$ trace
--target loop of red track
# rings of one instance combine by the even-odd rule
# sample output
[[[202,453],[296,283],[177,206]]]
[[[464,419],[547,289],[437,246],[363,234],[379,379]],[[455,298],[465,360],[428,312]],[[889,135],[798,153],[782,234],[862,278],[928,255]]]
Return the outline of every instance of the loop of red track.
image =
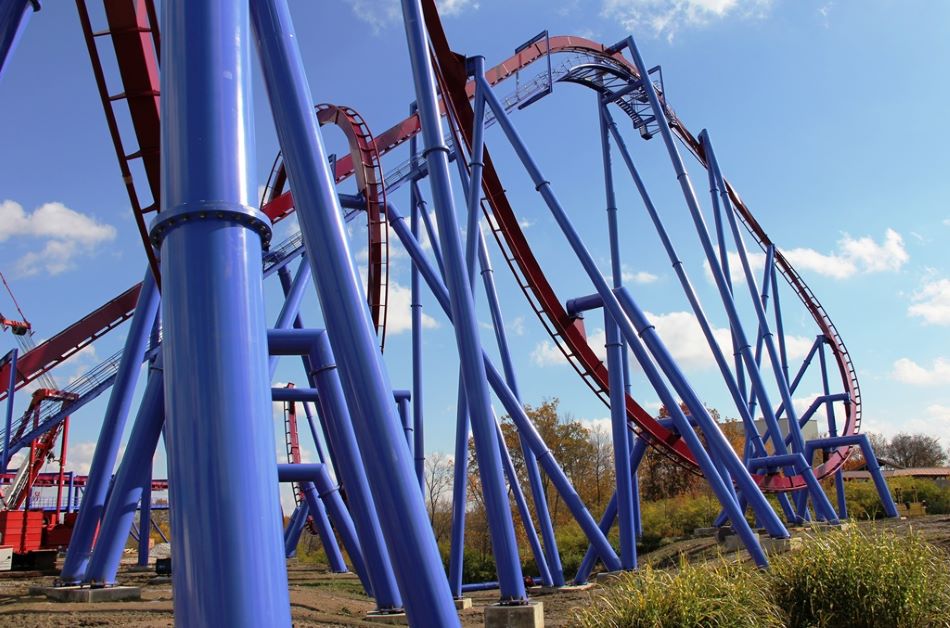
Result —
[[[524,235],[486,150],[483,186],[496,237],[514,274],[543,325],[575,369],[605,403],[609,402],[607,369],[588,344],[582,327],[570,317],[545,276]],[[776,249],[775,261],[780,271],[814,319],[830,345],[839,369],[844,389],[850,396],[841,435],[857,434],[861,415],[861,396],[855,372],[848,351],[823,307],[785,257]],[[583,38],[568,36],[550,37],[549,45],[542,39],[486,72],[487,81],[494,86],[548,54],[574,52],[592,56],[628,73],[631,78],[639,78],[635,67],[619,53],[609,52],[605,46]],[[457,56],[449,52],[441,27],[434,31],[428,9],[426,13],[435,53],[455,111],[459,118],[465,140],[470,146],[473,114],[469,103],[475,86],[467,79]],[[656,447],[680,461],[695,467],[695,460],[678,435],[663,426],[631,397],[626,397],[626,410],[633,427]],[[420,131],[418,116],[411,116],[378,136],[373,145],[381,156],[405,142]],[[773,243],[728,181],[727,190],[741,220],[762,247]],[[763,489],[773,491],[795,490],[804,486],[803,477],[777,474],[755,476]],[[699,143],[674,114],[668,110],[671,128],[705,167],[705,159]],[[830,452],[822,464],[815,468],[816,475],[822,479],[837,470],[847,458],[850,447],[841,447]],[[344,158],[336,163],[336,179],[341,180],[353,172],[352,158]],[[291,212],[292,200],[289,192],[273,201]]]

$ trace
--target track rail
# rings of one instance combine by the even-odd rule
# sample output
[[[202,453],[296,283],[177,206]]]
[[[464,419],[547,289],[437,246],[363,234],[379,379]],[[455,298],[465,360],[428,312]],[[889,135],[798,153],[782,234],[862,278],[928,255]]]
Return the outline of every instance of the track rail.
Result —
[[[355,175],[360,193],[365,200],[368,237],[367,296],[372,318],[382,350],[385,346],[389,276],[388,227],[386,213],[386,187],[377,143],[362,117],[352,108],[323,103],[316,106],[318,120],[321,126],[331,124],[339,128],[347,139],[350,151],[344,160],[340,160],[334,174],[337,183]],[[262,201],[262,210],[275,222],[284,218],[294,211],[291,194],[284,191],[287,186],[287,177],[281,155],[278,154],[267,183]],[[353,214],[347,214],[346,218],[351,218]],[[340,167],[341,162],[345,162],[344,167]]]

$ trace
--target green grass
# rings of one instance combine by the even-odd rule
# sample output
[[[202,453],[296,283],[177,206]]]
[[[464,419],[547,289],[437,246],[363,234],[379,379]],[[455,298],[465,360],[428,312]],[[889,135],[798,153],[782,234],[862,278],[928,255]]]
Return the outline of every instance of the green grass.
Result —
[[[769,577],[776,602],[785,610],[789,628],[821,627],[890,628],[934,626],[950,626],[950,574],[946,552],[927,543],[916,533],[900,535],[873,528],[863,530],[855,526],[845,531],[813,535],[806,540],[801,551],[781,556],[773,560]]]
[[[950,555],[913,533],[901,535],[873,528],[862,530],[855,526],[849,530],[818,533],[808,536],[799,551],[774,557],[769,572],[723,559],[689,565],[682,559],[678,570],[664,571],[647,568],[623,575],[590,607],[577,611],[575,624],[585,628],[787,627],[792,628],[907,628],[950,626]]]
[[[576,625],[586,628],[683,628],[695,626],[730,628],[770,628],[783,626],[782,614],[770,599],[767,581],[752,567],[721,561],[693,565],[682,561],[677,572],[654,570],[649,567],[619,577],[594,607],[577,612]]]

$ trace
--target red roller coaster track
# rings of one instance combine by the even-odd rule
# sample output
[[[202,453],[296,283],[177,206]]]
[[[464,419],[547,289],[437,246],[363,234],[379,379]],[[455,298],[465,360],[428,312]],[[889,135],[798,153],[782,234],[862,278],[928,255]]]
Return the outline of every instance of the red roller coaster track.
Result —
[[[532,253],[486,149],[483,187],[496,229],[495,234],[518,281],[546,329],[588,385],[606,402],[608,385],[606,369],[587,342],[582,328],[568,315]],[[22,357],[18,388],[47,370],[130,316],[137,295],[138,285]],[[829,344],[837,362],[845,391],[850,395],[841,435],[857,433],[861,421],[861,398],[857,378],[847,350],[827,312],[781,252],[775,252],[778,268],[815,320]],[[471,142],[473,113],[469,102],[475,87],[467,81],[462,58],[451,51],[432,0],[423,0],[426,19],[442,84],[448,89],[449,104],[457,115],[466,144]],[[487,72],[487,80],[494,86],[549,54],[575,52],[596,57],[638,78],[636,68],[619,53],[612,53],[603,45],[580,37],[558,36],[539,40]],[[376,178],[370,187],[380,188],[379,158],[420,131],[418,118],[413,115],[372,139],[361,120],[356,126],[347,114],[347,122],[363,136],[357,150],[336,162],[337,181],[369,168]],[[628,419],[651,443],[686,463],[694,464],[693,456],[675,433],[669,431],[629,396],[626,400]],[[728,192],[742,221],[761,246],[773,244],[733,187],[727,183]],[[756,478],[766,490],[789,490],[804,486],[801,476],[769,475]],[[671,111],[670,127],[705,167],[704,155],[697,140]],[[277,220],[293,212],[293,202],[289,192],[271,199],[262,209]],[[850,450],[847,446],[834,450],[816,470],[818,478],[827,476],[842,465]],[[151,0],[114,0],[133,7],[127,28],[140,30],[139,19],[150,10]],[[131,79],[140,63],[141,51],[118,55],[123,82]],[[135,130],[137,135],[151,136],[159,121],[146,110]],[[137,40],[146,54],[152,53],[153,43],[139,30]],[[370,286],[371,295],[382,286],[381,272]],[[369,198],[367,203],[375,203],[377,212],[384,197]],[[370,209],[370,239],[375,230]],[[112,34],[124,32],[110,22]],[[368,151],[372,152],[371,164],[365,163]],[[354,168],[354,156],[364,168]],[[0,381],[7,381],[1,372]]]

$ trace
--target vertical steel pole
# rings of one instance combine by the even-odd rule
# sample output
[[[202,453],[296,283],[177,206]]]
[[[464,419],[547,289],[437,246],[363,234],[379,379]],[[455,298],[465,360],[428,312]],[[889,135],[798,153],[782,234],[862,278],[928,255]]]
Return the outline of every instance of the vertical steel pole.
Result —
[[[253,109],[250,90],[251,62],[249,15],[247,0],[222,0],[218,2],[167,2],[162,4],[162,210],[152,228],[152,238],[160,248],[163,283],[163,314],[167,453],[170,488],[175,618],[181,625],[290,626],[289,597],[280,522],[277,515],[279,500],[266,345],[261,259],[263,241],[270,238],[269,220],[252,207],[255,201]],[[234,469],[241,469],[242,497],[234,499]]]
[[[619,526],[620,555],[622,567],[627,570],[635,569],[637,565],[635,521],[633,499],[633,482],[629,471],[630,443],[626,412],[625,368],[624,357],[627,352],[625,344],[620,336],[617,324],[604,309],[611,420]],[[619,248],[618,218],[611,160],[609,132],[603,104],[598,107],[608,224],[608,233],[613,285],[615,289],[622,286],[622,271]],[[599,104],[601,95],[595,92]]]
[[[145,493],[144,488],[146,481],[150,485],[152,461],[165,419],[164,382],[161,357],[151,366],[147,383],[123,457],[116,474],[111,495],[105,510],[97,542],[86,570],[84,581],[99,584],[113,585],[138,502],[143,501],[142,536],[147,538],[149,529],[148,522],[144,512]]]
[[[317,400],[331,454],[338,458],[339,468],[337,477],[346,490],[351,511],[361,538],[361,546],[367,567],[369,581],[379,609],[385,611],[394,611],[402,608],[402,602],[381,526],[382,514],[374,504],[368,479],[368,465],[360,463],[368,458],[358,444],[352,414],[349,410],[328,335],[324,330],[308,329],[304,330],[272,330],[268,332],[269,348],[273,354],[307,353],[308,375],[318,392]],[[279,395],[300,394],[298,389],[275,389],[272,396],[277,400]],[[401,440],[403,436],[401,428],[395,432]],[[308,399],[300,398],[305,404]]]
[[[410,405],[410,399],[411,395],[405,395],[396,397],[397,406],[397,410],[404,429],[405,437],[410,456],[412,457],[414,443],[412,417]]]
[[[840,467],[835,472],[835,481],[836,495],[838,506],[838,516],[842,519],[848,519],[848,513],[842,470]],[[823,392],[826,397],[830,394],[830,390],[823,337],[819,336],[820,345],[818,346]],[[830,437],[838,437],[833,402],[827,400],[826,405],[826,412],[829,434]]]
[[[454,597],[459,598],[462,594],[462,584],[464,553],[464,535],[467,504],[468,472],[468,443],[469,423],[465,390],[461,374],[458,376],[456,429],[454,454],[452,520],[448,580]]]
[[[0,0],[0,78],[1,80],[8,60],[15,49],[32,13],[40,10],[40,4],[38,0]]]
[[[78,584],[84,576],[105,504],[122,435],[153,323],[158,309],[159,297],[151,270],[147,269],[145,276],[103,420],[89,472],[83,500],[69,546],[60,579],[65,584]]]
[[[15,388],[17,372],[16,368],[17,366],[18,351],[15,347],[7,354],[6,359],[10,365],[5,418],[5,426],[3,440],[3,450],[0,456],[0,473],[6,473],[9,460],[9,448],[13,417],[15,394]]]
[[[605,310],[606,343],[612,435],[614,449],[617,504],[619,523],[620,558],[623,569],[632,570],[637,568],[636,539],[634,519],[632,481],[629,466],[630,455],[626,409],[621,352],[625,350],[625,345],[621,342],[617,324]]]
[[[425,465],[423,385],[422,366],[423,362],[422,347],[422,310],[419,272],[413,263],[410,270],[411,343],[412,361],[412,414],[414,441],[414,465],[421,492],[425,492]],[[419,209],[414,186],[411,190],[411,229],[414,236],[418,239],[420,235]],[[415,155],[414,143],[411,152]]]
[[[554,587],[560,587],[565,585],[562,566],[537,459],[523,436],[519,431],[519,439],[525,463],[525,469],[535,506],[535,512],[544,542],[544,554]],[[520,396],[499,301],[493,278],[493,271],[484,235],[478,231],[479,259],[484,286],[491,314],[506,383],[520,403]]]
[[[620,561],[607,539],[600,530],[551,452],[525,412],[523,407],[505,382],[502,375],[483,351],[482,356],[489,383],[517,427],[519,434],[523,435],[532,452],[586,535],[596,546],[608,568],[612,570],[620,570]],[[413,260],[419,266],[420,272],[443,311],[451,322],[452,316],[448,291],[425,256],[420,245],[409,232],[402,217],[392,203],[387,203],[387,212],[391,226]]]
[[[451,626],[459,624],[407,447],[400,442],[402,437],[389,379],[381,358],[360,283],[351,258],[334,184],[328,165],[289,11],[285,1],[251,0],[252,13],[264,77],[291,186],[295,194],[297,213],[334,354],[340,356],[339,374],[356,433],[360,436],[362,460],[409,618],[416,623]]]
[[[149,543],[150,539],[151,499],[152,466],[150,460],[147,464],[147,472],[145,480],[143,483],[139,511],[139,524],[140,534],[138,550],[138,566],[143,567],[148,566],[150,548]]]
[[[502,602],[520,602],[526,598],[515,537],[512,516],[505,489],[500,455],[495,438],[490,398],[473,299],[467,276],[448,170],[448,151],[443,138],[433,71],[419,0],[402,0],[403,16],[413,73],[431,187],[439,228],[454,325],[482,484]]]

